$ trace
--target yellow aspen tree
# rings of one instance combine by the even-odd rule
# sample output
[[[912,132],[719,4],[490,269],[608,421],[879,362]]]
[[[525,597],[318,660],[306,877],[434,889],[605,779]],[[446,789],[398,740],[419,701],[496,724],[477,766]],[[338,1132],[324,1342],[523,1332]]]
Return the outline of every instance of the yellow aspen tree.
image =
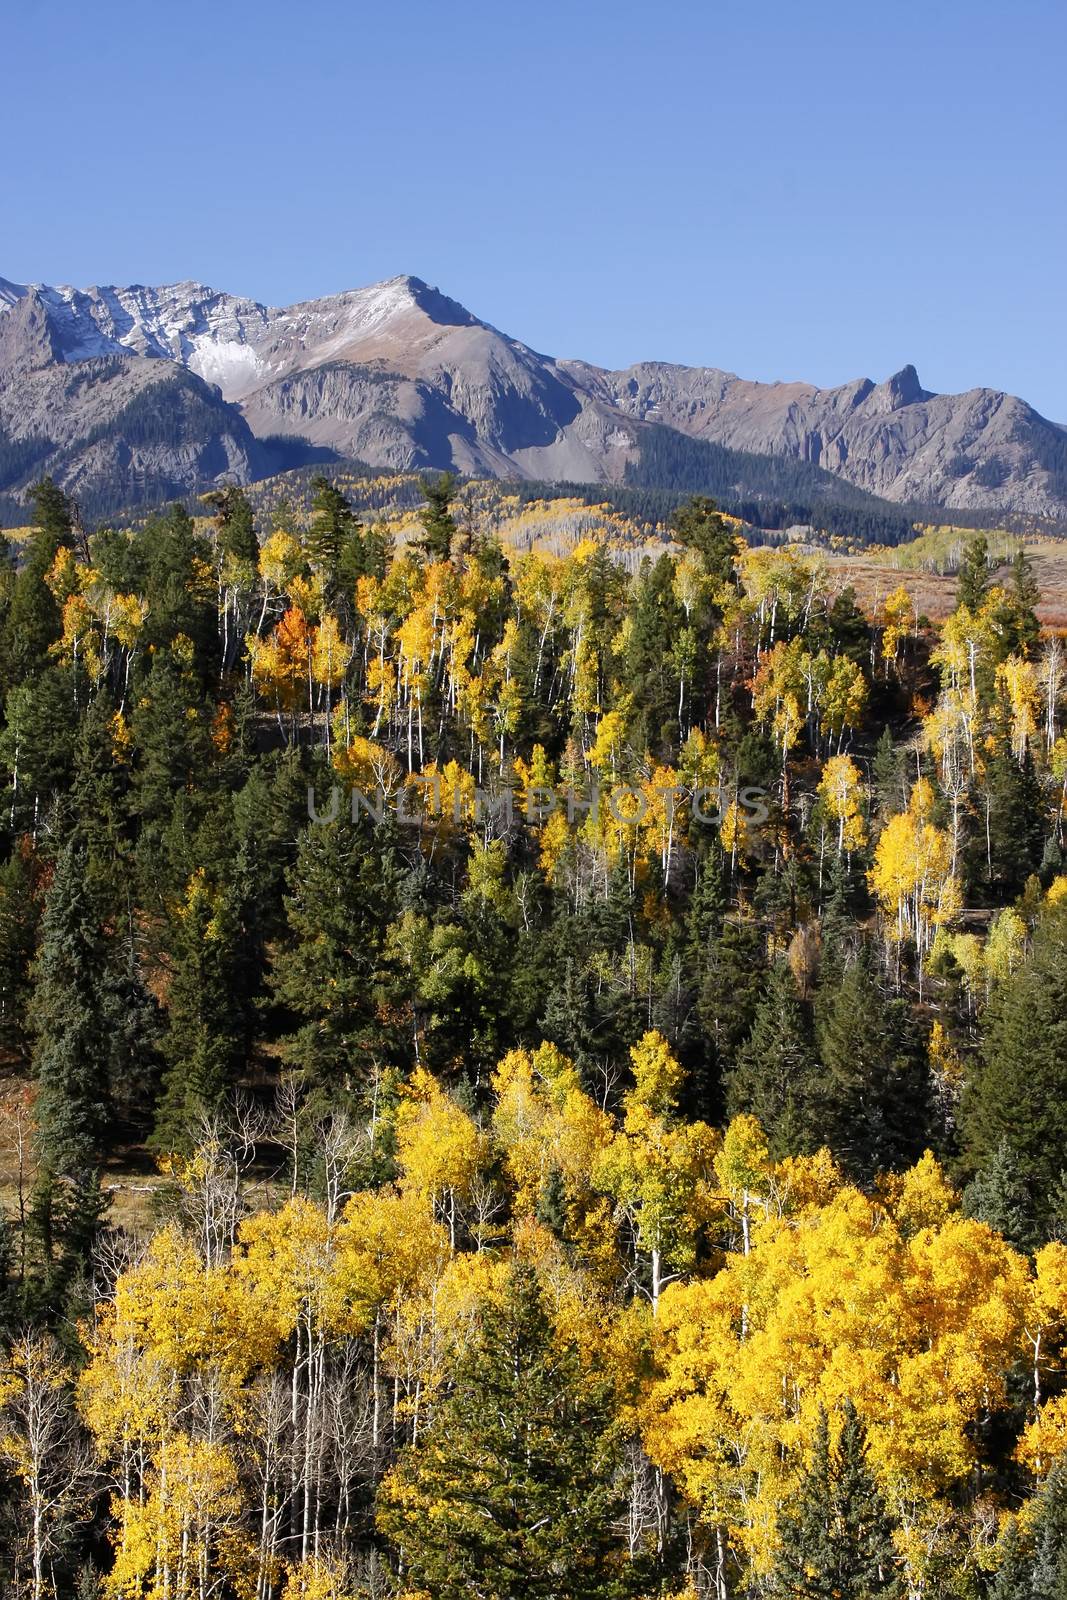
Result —
[[[655,1315],[665,1285],[694,1266],[702,1234],[717,1212],[713,1164],[719,1141],[717,1133],[703,1122],[687,1122],[678,1114],[678,1100],[684,1073],[661,1034],[652,1029],[630,1051],[636,1084],[623,1100],[624,1125],[597,1158],[593,1175],[594,1184],[614,1197],[619,1212],[632,1226],[636,1251],[648,1256],[650,1275],[649,1299]]]
[[[839,855],[844,851],[851,852],[862,848],[866,842],[867,836],[862,810],[862,775],[852,758],[846,755],[839,755],[830,758],[823,767],[818,790],[830,816],[838,824],[837,849]]]

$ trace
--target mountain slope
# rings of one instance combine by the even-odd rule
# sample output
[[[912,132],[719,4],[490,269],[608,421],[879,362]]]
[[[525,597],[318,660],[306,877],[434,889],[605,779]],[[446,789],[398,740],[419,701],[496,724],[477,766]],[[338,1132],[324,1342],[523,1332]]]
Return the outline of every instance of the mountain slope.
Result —
[[[866,379],[825,391],[806,384],[759,384],[716,370],[643,363],[620,372],[607,373],[573,363],[574,377],[631,418],[662,423],[692,437],[739,449],[811,461],[856,485],[891,500],[974,510],[1006,510],[1061,517],[1067,507],[1067,430],[1049,422],[1023,401],[995,390],[979,389],[955,397],[924,391],[912,365],[878,386]]]
[[[392,472],[450,467],[464,473],[580,482],[651,483],[669,460],[672,485],[786,499],[802,508],[837,497],[847,504],[866,504],[862,491],[895,503],[1067,518],[1067,433],[1015,398],[986,389],[949,397],[925,392],[910,366],[879,386],[866,379],[825,391],[803,384],[756,384],[720,371],[649,362],[616,372],[540,355],[416,278],[401,278],[285,308],[271,308],[191,282],[162,287],[53,288],[0,282],[0,491],[21,488],[43,461],[71,488],[97,502],[145,499],[148,481],[193,491],[227,476],[242,481],[318,453],[355,458]],[[153,426],[131,438],[131,404],[148,389]],[[761,469],[759,456],[781,465]]]
[[[10,296],[9,308],[0,318],[0,493],[18,490],[48,472],[78,497],[90,514],[103,514],[124,504],[161,500],[221,481],[248,481],[270,467],[270,459],[238,411],[223,401],[216,389],[180,364],[128,352],[121,344],[96,340],[80,318],[65,320],[46,296],[31,291]],[[0,294],[7,300],[10,286],[0,279]]]

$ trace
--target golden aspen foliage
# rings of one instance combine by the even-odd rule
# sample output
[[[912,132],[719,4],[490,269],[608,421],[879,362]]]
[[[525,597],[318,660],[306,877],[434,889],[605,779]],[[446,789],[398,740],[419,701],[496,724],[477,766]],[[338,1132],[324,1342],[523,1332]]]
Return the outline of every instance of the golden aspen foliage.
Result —
[[[848,755],[838,755],[830,758],[824,765],[818,791],[831,818],[838,824],[837,851],[854,851],[862,848],[866,842],[867,836],[862,810],[862,776],[854,761]]]

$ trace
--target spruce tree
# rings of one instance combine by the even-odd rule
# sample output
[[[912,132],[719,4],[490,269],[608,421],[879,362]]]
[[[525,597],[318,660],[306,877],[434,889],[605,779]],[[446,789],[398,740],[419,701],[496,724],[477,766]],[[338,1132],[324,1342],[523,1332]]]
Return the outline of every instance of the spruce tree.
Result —
[[[161,1047],[167,1066],[152,1139],[155,1148],[163,1152],[187,1152],[194,1146],[200,1119],[221,1109],[229,1090],[234,1086],[243,1058],[244,1038],[236,973],[238,962],[238,920],[233,891],[229,884],[215,885],[199,869],[190,881],[184,902],[176,913],[170,962],[172,970],[167,1003],[167,1024]]]
[[[383,1016],[396,984],[385,935],[396,910],[400,874],[387,822],[373,829],[364,817],[355,823],[343,816],[330,824],[310,824],[301,836],[285,902],[288,933],[276,954],[270,980],[276,1000],[297,1024],[284,1043],[286,1058],[300,1073],[307,1087],[339,1103],[362,1090],[394,1047],[391,1031]]]
[[[1029,876],[1040,868],[1049,831],[1044,800],[1028,750],[1021,765],[1009,749],[1001,745],[990,758],[984,780],[980,804],[987,809],[988,817],[984,835],[975,845],[989,852],[982,863],[982,875],[999,898],[1013,897],[1022,891]]]
[[[1067,907],[1045,908],[1035,928],[1031,953],[1016,971],[1010,983],[998,985],[983,1017],[980,1062],[965,1086],[962,1109],[966,1164],[973,1174],[991,1162],[1003,1140],[1010,1142],[1018,1167],[1018,1178],[1028,1192],[1032,1218],[1044,1229],[1053,1213],[1067,1142]]]
[[[624,1577],[638,1575],[636,1564],[627,1570],[613,1524],[622,1509],[616,1482],[620,1442],[612,1419],[609,1383],[584,1371],[576,1346],[554,1338],[545,1303],[530,1268],[513,1267],[501,1305],[484,1311],[482,1326],[459,1363],[450,1393],[439,1403],[417,1446],[405,1449],[378,1495],[378,1525],[398,1553],[408,1587],[428,1591],[438,1600],[559,1600],[607,1600],[625,1594]]]
[[[206,501],[215,508],[218,546],[223,554],[244,562],[254,562],[258,559],[259,547],[255,529],[253,508],[244,489],[236,485],[230,485],[205,496]]]
[[[45,905],[39,953],[33,969],[35,988],[31,1009],[40,1177],[35,1209],[46,1260],[76,1264],[87,1252],[104,1209],[97,1176],[106,1150],[110,1111],[109,1078],[110,1030],[108,948],[86,884],[85,850],[72,840],[61,853]]]
[[[1002,648],[1005,654],[1017,653],[1030,658],[1037,648],[1040,638],[1040,624],[1035,611],[1042,596],[1024,545],[1019,544],[1013,557],[1008,601],[1002,627]]]
[[[0,870],[0,1051],[8,1060],[27,1061],[29,1053],[28,1013],[32,995],[31,966],[36,951],[41,912],[39,889],[39,870],[28,840],[21,840]]]
[[[988,544],[985,534],[976,534],[969,540],[964,549],[959,568],[956,600],[957,606],[964,606],[974,614],[979,610],[986,596],[989,586]]]
[[[735,550],[735,534],[719,511],[715,501],[705,496],[693,496],[672,514],[671,529],[678,542],[696,551],[701,557],[706,572],[722,582],[732,581]]]
[[[457,527],[451,508],[456,492],[456,480],[452,472],[444,472],[437,480],[420,479],[420,487],[427,503],[419,513],[423,532],[416,542],[418,548],[426,558],[432,561],[443,561],[449,559]]]
[[[889,1000],[882,992],[865,955],[844,966],[827,963],[815,1004],[816,1041],[821,1068],[818,1095],[822,1108],[823,1138],[846,1173],[859,1183],[870,1184],[879,1172],[902,1169],[917,1160],[930,1139],[930,1093],[924,1054],[904,1002]]]
[[[798,996],[792,974],[786,962],[780,962],[769,972],[751,1029],[727,1081],[727,1107],[730,1117],[743,1112],[756,1116],[766,1132],[772,1152],[779,1156],[813,1151],[824,1141],[814,1050],[807,1013]]]
[[[903,1593],[893,1539],[893,1522],[867,1461],[865,1432],[851,1402],[845,1402],[837,1441],[831,1441],[830,1421],[825,1409],[820,1416],[811,1461],[802,1474],[794,1496],[778,1517],[778,1554],[772,1578],[773,1593],[791,1600],[893,1600]]]
[[[1011,1525],[1004,1541],[1001,1563],[991,1590],[991,1600],[1067,1600],[1067,1462],[1062,1457],[1054,1465],[1035,1497],[1032,1515]]]
[[[997,1230],[1014,1248],[1025,1253],[1037,1248],[1042,1241],[1042,1231],[1036,1224],[1032,1199],[1019,1162],[1009,1141],[1005,1136],[992,1156],[964,1189],[963,1206],[965,1213]]]

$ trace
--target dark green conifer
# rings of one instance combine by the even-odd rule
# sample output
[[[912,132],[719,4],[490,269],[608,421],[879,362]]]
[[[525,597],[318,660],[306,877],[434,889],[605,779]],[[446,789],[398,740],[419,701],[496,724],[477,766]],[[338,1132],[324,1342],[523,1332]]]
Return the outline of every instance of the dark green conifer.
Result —
[[[613,1525],[622,1508],[616,1481],[620,1441],[612,1419],[609,1383],[584,1371],[577,1348],[554,1340],[548,1311],[531,1270],[514,1267],[501,1307],[487,1307],[480,1330],[459,1363],[450,1393],[437,1404],[431,1424],[416,1446],[404,1450],[378,1497],[378,1525],[398,1554],[408,1584],[432,1593],[436,1600],[468,1600],[473,1591],[490,1600],[620,1600],[625,1576],[640,1577],[638,1564],[628,1569]]]
[[[824,1409],[820,1417],[811,1461],[804,1471],[796,1491],[778,1518],[778,1551],[772,1581],[773,1593],[791,1600],[894,1600],[903,1593],[893,1535],[893,1521],[867,1461],[865,1431],[850,1401],[844,1406],[838,1438],[831,1440],[830,1421]]]

